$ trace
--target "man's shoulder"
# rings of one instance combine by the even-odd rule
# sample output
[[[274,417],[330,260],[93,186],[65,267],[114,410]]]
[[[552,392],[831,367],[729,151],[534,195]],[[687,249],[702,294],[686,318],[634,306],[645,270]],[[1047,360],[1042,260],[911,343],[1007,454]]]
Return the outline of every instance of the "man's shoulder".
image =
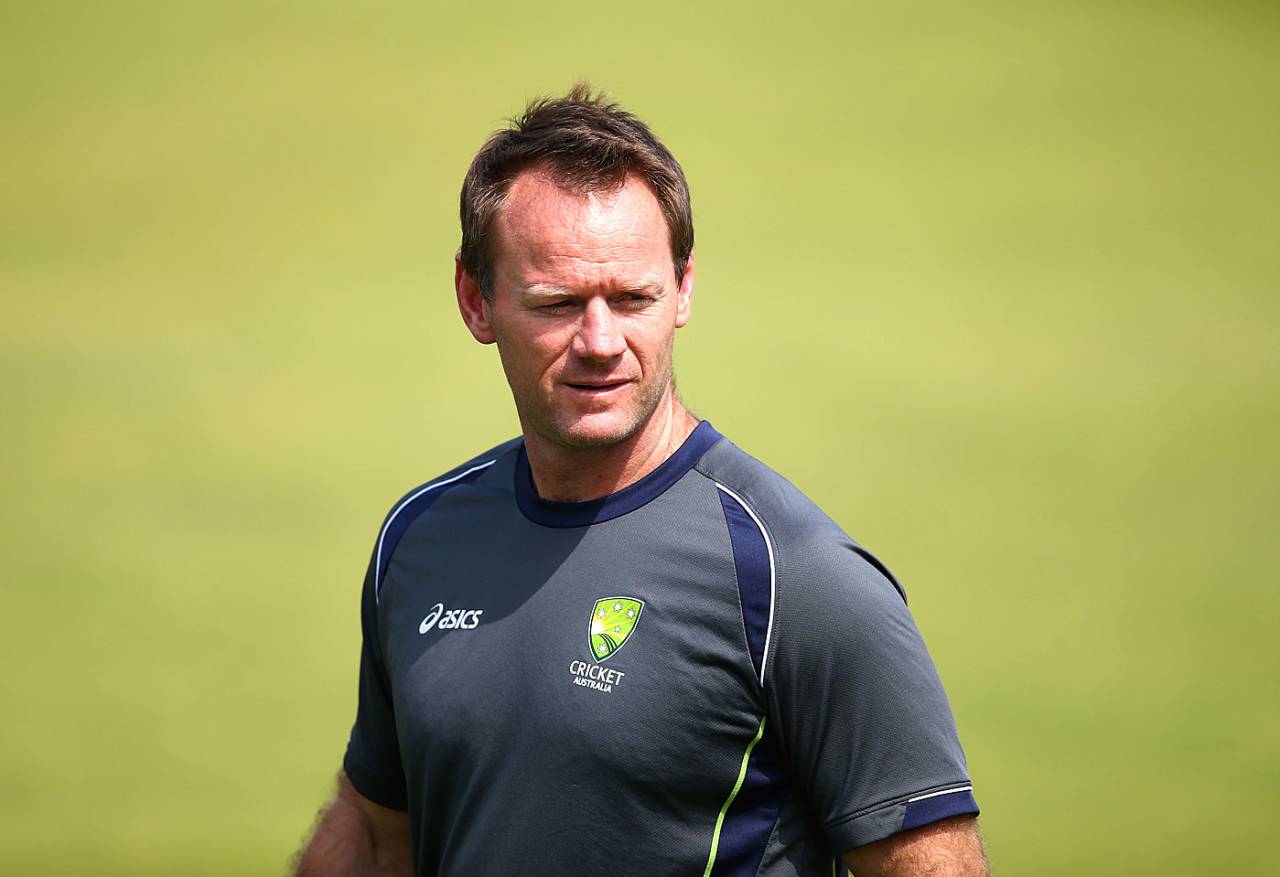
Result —
[[[456,486],[461,486],[476,480],[507,459],[512,459],[522,444],[522,437],[514,437],[470,458],[448,470],[406,491],[392,505],[387,514],[388,521],[407,506],[429,502],[433,496]]]
[[[813,572],[827,568],[845,573],[855,570],[877,588],[886,580],[905,599],[902,587],[884,564],[872,553],[856,541],[818,505],[786,477],[724,438],[705,453],[695,468],[743,508],[767,534],[769,548],[786,567]]]
[[[371,565],[374,599],[380,591],[392,555],[411,526],[433,508],[442,497],[454,490],[463,489],[488,475],[492,478],[502,462],[510,460],[520,446],[522,439],[516,438],[507,441],[469,459],[436,477],[409,490],[394,503],[386,514],[378,533]]]
[[[842,532],[837,524],[814,502],[788,479],[726,438],[718,442],[704,454],[695,468],[702,474],[747,507],[766,527],[780,538],[786,538],[794,532],[812,532],[815,528]]]

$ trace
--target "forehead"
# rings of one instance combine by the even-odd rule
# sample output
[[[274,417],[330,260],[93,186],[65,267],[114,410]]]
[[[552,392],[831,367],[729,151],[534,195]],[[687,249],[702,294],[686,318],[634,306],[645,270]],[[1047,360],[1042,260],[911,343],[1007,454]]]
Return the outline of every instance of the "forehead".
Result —
[[[612,275],[624,277],[637,273],[673,273],[667,227],[658,199],[640,178],[629,175],[620,187],[583,193],[566,190],[543,172],[528,171],[518,176],[509,187],[506,203],[496,219],[495,268],[513,282],[530,283],[547,281],[546,275],[569,275],[581,282],[605,282]]]

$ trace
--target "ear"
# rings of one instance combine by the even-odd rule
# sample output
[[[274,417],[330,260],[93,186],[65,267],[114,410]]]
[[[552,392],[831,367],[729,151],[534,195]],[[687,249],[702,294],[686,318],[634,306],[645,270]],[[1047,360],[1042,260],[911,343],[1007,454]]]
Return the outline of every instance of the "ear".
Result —
[[[696,273],[695,255],[691,252],[677,292],[677,309],[675,325],[677,329],[683,327],[690,320]]]
[[[484,297],[478,284],[465,269],[459,256],[455,256],[455,288],[459,310],[463,319],[474,338],[479,342],[485,344],[493,344],[496,339],[489,317],[488,303]]]

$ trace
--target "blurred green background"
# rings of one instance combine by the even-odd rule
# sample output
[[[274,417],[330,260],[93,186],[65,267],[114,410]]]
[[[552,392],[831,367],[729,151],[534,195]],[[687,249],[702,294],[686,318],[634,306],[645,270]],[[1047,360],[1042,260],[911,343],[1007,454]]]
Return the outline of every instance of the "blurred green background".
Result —
[[[700,273],[695,315],[676,354],[683,397],[700,415],[797,483],[901,576],[948,686],[964,737],[994,869],[1000,874],[1263,874],[1280,796],[1280,651],[1277,647],[1280,492],[1280,10],[1274,3],[650,3],[645,5],[360,3],[5,3],[0,4],[0,397],[4,418],[0,718],[0,873],[12,874],[195,875],[280,874],[331,787],[354,711],[358,589],[380,517],[400,493],[517,431],[495,352],[471,342],[455,312],[451,285],[458,187],[472,152],[527,99],[587,77],[651,123],[682,160],[694,191]]]

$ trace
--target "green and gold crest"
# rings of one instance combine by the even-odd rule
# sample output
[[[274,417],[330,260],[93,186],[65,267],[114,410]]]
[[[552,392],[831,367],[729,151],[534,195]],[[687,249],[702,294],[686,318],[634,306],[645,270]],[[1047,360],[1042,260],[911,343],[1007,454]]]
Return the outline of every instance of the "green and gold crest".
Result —
[[[609,597],[597,601],[593,609],[589,630],[589,641],[592,654],[598,663],[608,659],[624,645],[634,630],[644,606],[643,601],[628,597]]]

